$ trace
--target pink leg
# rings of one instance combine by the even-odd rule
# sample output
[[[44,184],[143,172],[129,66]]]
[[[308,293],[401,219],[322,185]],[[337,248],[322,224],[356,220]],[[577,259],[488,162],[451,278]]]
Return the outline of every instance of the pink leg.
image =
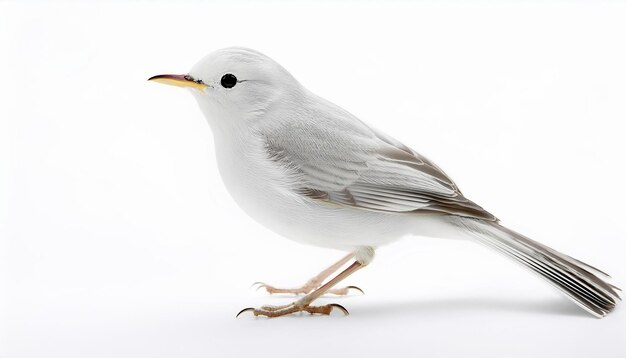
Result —
[[[298,288],[284,289],[286,288],[277,288],[261,282],[257,282],[252,286],[257,286],[257,290],[263,288],[270,294],[278,294],[282,293],[293,294],[306,294],[311,292],[322,285],[323,281],[344,265],[352,258],[354,257],[354,253],[350,253],[340,260],[309,280],[302,286]],[[355,286],[348,286],[343,288],[329,289],[326,293],[337,295],[344,295],[348,294],[349,290],[352,289],[359,291],[363,293],[361,289]]]
[[[336,304],[331,304],[320,306],[309,306],[313,301],[326,293],[334,287],[338,283],[353,273],[366,266],[358,261],[354,261],[350,266],[326,283],[300,299],[288,305],[280,306],[264,306],[258,309],[254,308],[246,308],[240,311],[237,316],[244,312],[250,311],[256,316],[278,317],[297,312],[308,312],[312,314],[316,313],[324,315],[329,315],[334,308],[339,308],[346,316],[348,312],[343,306]]]

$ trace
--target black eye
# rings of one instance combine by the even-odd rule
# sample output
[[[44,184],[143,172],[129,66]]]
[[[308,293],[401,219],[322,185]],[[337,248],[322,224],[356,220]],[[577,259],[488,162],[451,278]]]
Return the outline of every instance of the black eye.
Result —
[[[225,88],[231,88],[235,86],[237,82],[237,79],[233,74],[227,73],[221,78],[221,85]]]

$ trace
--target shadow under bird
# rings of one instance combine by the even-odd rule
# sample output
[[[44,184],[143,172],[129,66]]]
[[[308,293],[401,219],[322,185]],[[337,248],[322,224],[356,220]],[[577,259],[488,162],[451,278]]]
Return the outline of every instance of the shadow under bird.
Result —
[[[347,111],[307,90],[281,65],[259,52],[244,48],[225,48],[209,54],[184,75],[157,75],[149,80],[191,89],[213,132],[217,161],[224,184],[238,205],[250,216],[276,233],[302,243],[343,250],[349,254],[298,288],[285,289],[257,283],[271,293],[303,293],[303,297],[287,305],[243,309],[259,316],[277,317],[297,312],[328,314],[335,308],[347,313],[345,308],[337,304],[314,306],[313,301],[325,294],[345,294],[356,287],[335,287],[341,280],[371,263],[376,248],[408,235],[471,239],[490,247],[530,269],[562,292],[574,302],[596,317],[602,317],[614,309],[619,298],[618,288],[607,282],[608,275],[589,265],[504,227],[496,217],[463,195],[455,183],[433,162],[391,137],[365,124]]]

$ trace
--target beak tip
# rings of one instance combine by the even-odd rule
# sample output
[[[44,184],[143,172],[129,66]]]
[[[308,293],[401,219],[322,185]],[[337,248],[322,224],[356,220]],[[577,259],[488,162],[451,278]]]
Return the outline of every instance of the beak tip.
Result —
[[[147,81],[154,81],[156,82],[179,87],[187,87],[194,88],[199,90],[203,90],[208,86],[200,81],[196,81],[187,74],[179,75],[165,74],[150,77]]]

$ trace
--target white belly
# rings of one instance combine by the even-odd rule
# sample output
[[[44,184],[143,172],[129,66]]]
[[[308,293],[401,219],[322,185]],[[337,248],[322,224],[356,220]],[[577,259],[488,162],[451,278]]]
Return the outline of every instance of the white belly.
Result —
[[[360,246],[371,246],[376,247],[389,243],[409,234],[430,236],[441,232],[442,226],[447,226],[440,217],[376,212],[344,207],[333,206],[303,197],[286,188],[279,173],[262,163],[262,159],[251,157],[241,154],[258,152],[258,148],[234,148],[224,145],[218,145],[216,151],[220,173],[227,188],[233,198],[242,209],[255,220],[269,229],[289,239],[316,246],[346,250],[353,250]],[[252,141],[246,145],[254,145]]]

